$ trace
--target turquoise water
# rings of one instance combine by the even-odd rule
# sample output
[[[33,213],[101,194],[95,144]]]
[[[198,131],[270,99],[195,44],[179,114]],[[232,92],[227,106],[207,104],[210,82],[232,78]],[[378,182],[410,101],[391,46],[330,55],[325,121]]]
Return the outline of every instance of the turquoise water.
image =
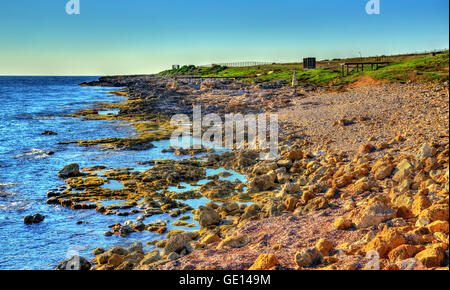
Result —
[[[144,242],[162,238],[161,235],[145,231],[131,234],[125,237],[116,236],[106,237],[102,234],[108,230],[108,225],[129,220],[135,220],[136,216],[123,217],[102,215],[93,210],[72,210],[58,206],[46,204],[46,191],[65,184],[56,175],[57,171],[69,163],[78,163],[82,167],[101,165],[114,168],[130,167],[138,171],[146,170],[150,166],[136,165],[137,162],[155,159],[183,159],[171,153],[161,153],[161,149],[168,148],[170,144],[168,140],[154,143],[155,147],[144,151],[117,151],[94,147],[87,148],[74,145],[57,145],[62,141],[85,140],[109,137],[119,137],[132,136],[136,134],[126,123],[119,121],[94,120],[84,121],[78,118],[66,118],[59,115],[71,114],[80,109],[92,108],[94,102],[123,102],[123,97],[106,94],[111,88],[81,87],[77,84],[97,79],[96,77],[0,77],[0,247],[2,251],[0,258],[0,269],[52,269],[63,259],[76,253],[93,259],[92,250],[97,247],[129,246],[136,241]],[[22,222],[23,216],[40,213],[46,216],[43,223],[32,225],[26,225]],[[164,214],[144,219],[146,224],[160,219],[170,222],[177,220]],[[206,198],[185,202],[195,207],[208,202]],[[245,176],[234,173],[225,179],[232,181],[237,178],[245,182]],[[111,182],[103,186],[109,188],[121,188],[121,183]],[[40,135],[45,131],[53,131],[59,135],[52,136]],[[224,170],[208,170],[208,175],[216,174]],[[108,114],[117,114],[115,110],[102,112]],[[168,229],[187,229],[169,226]],[[107,203],[117,203],[122,202],[117,200]]]

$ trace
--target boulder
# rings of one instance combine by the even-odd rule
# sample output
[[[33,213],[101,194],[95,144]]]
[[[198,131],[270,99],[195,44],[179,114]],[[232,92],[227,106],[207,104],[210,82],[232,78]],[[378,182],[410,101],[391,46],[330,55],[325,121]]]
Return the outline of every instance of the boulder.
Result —
[[[51,131],[45,131],[41,133],[41,135],[45,135],[50,136],[59,135],[55,132]]]
[[[275,255],[271,254],[260,254],[259,256],[254,263],[249,269],[250,270],[269,270],[278,265],[278,261]]]
[[[225,247],[238,248],[244,247],[246,245],[250,242],[250,238],[248,236],[244,235],[238,235],[240,236],[229,237],[223,240],[218,244],[217,249],[221,249]]]
[[[358,152],[361,153],[370,153],[376,150],[376,147],[373,145],[369,143],[365,143],[367,144],[362,144],[359,148]]]
[[[245,208],[245,209],[243,214],[241,215],[240,220],[244,220],[252,218],[258,216],[261,212],[261,210],[259,206],[255,204],[252,204]]]
[[[118,231],[119,235],[120,235],[124,236],[129,234],[135,231],[133,228],[128,225],[122,225],[124,226],[120,226],[117,231]]]
[[[206,232],[208,233],[203,234],[200,240],[199,241],[200,244],[207,245],[213,243],[219,242],[222,240],[217,233],[210,232]]]
[[[329,256],[330,252],[333,248],[333,243],[325,239],[321,239],[316,243],[316,247],[322,255],[323,256]]]
[[[93,250],[93,254],[95,255],[99,255],[104,253],[106,251],[102,248],[97,248]]]
[[[419,161],[420,161],[429,157],[431,157],[433,156],[432,151],[432,149],[428,143],[424,143],[418,151],[416,155],[416,159]]]
[[[447,204],[435,204],[422,211],[420,215],[419,214],[419,218],[423,218],[422,217],[427,219],[431,222],[438,221],[448,221],[449,219],[449,205]]]
[[[116,267],[120,265],[124,262],[124,260],[123,256],[117,254],[113,254],[108,260],[107,264],[111,266]]]
[[[413,168],[413,166],[409,160],[405,158],[396,166],[395,171],[393,178],[394,181],[399,182],[404,179],[411,175]]]
[[[249,190],[250,192],[254,192],[265,191],[272,188],[275,184],[275,182],[276,174],[274,173],[272,174],[266,174],[259,176],[256,177],[251,180],[249,186]]]
[[[46,217],[42,215],[38,213],[39,214],[30,215],[26,216],[23,218],[23,222],[26,224],[31,224],[38,223],[42,222],[45,218]]]
[[[427,225],[428,230],[432,233],[440,232],[447,233],[449,232],[449,225],[448,221],[444,221],[438,220],[439,221],[431,222],[433,223]]]
[[[298,150],[293,150],[288,152],[283,155],[284,158],[287,159],[294,161],[303,159],[304,155],[305,155],[303,151],[296,149]]]
[[[325,198],[321,197],[317,197],[309,201],[305,207],[303,207],[302,214],[305,215],[313,212],[318,210],[326,208],[328,206],[328,202]]]
[[[353,181],[353,176],[349,175],[343,175],[341,176],[336,178],[332,180],[332,184],[334,188],[342,188],[352,183]]]
[[[403,234],[399,229],[395,228],[388,228],[377,234],[378,235],[362,248],[362,252],[366,253],[373,250],[379,253],[380,258],[385,258],[388,254],[390,252],[394,249],[404,244],[406,244],[407,240]]]
[[[420,246],[410,245],[405,244],[396,248],[389,252],[388,256],[391,263],[395,263],[399,261],[404,260],[411,258],[412,258],[418,253],[423,250],[424,246]]]
[[[378,180],[382,180],[390,176],[391,176],[392,173],[395,167],[393,166],[395,165],[387,164],[389,165],[380,166],[374,173],[374,178]]]
[[[282,214],[282,210],[284,210],[284,204],[280,204],[280,201],[276,199],[269,199],[264,205],[263,209],[261,210],[265,213],[265,217],[274,217],[279,216]],[[297,210],[299,209],[301,208],[297,208]]]
[[[379,224],[384,221],[389,220],[395,217],[395,212],[390,208],[383,203],[378,201],[366,206],[359,210],[359,211],[353,220],[353,223],[359,228],[365,228],[373,226],[377,226]]]
[[[129,253],[136,252],[143,252],[143,246],[141,242],[137,242],[133,243],[130,247],[129,246],[127,250]]]
[[[412,212],[415,216],[419,216],[421,213],[423,211],[431,206],[432,204],[428,197],[421,195],[420,195],[414,199],[412,206]]]
[[[283,185],[282,189],[279,194],[280,197],[284,197],[286,195],[300,191],[301,186],[297,183],[294,183],[288,182]]]
[[[303,192],[303,193],[301,197],[302,198],[302,202],[306,204],[307,203],[311,200],[315,198],[315,196],[313,192],[311,191],[307,191]]]
[[[320,263],[323,257],[319,250],[315,247],[305,249],[296,253],[294,259],[296,264],[300,267],[310,267],[316,265]]]
[[[61,169],[58,173],[58,177],[63,178],[78,177],[83,175],[79,170],[79,165],[75,163],[68,165]]]
[[[180,253],[183,249],[188,248],[189,248],[188,244],[191,240],[192,241],[193,236],[190,232],[187,232],[183,233],[177,234],[170,236],[170,237],[162,252],[162,256],[166,256],[173,252]]]
[[[334,227],[338,229],[343,230],[349,229],[352,225],[352,224],[351,220],[344,217],[338,217],[334,222]]]
[[[296,206],[299,201],[299,199],[295,197],[287,197],[289,198],[285,199],[284,204],[286,208],[287,211],[290,212],[294,211],[296,208]]]
[[[436,246],[434,246],[418,253],[415,257],[416,258],[424,265],[428,268],[437,267],[443,266],[442,265],[442,264],[445,258],[445,252],[442,247]]]
[[[201,228],[205,228],[210,226],[219,224],[221,217],[215,210],[209,207],[201,206],[199,208],[199,223]]]
[[[144,253],[139,251],[134,251],[136,252],[132,252],[124,257],[124,262],[128,263],[133,265],[133,266],[138,264],[144,257]]]
[[[167,254],[167,259],[171,261],[173,261],[179,259],[181,257],[178,253],[174,252],[171,252],[168,256]]]
[[[74,256],[61,262],[56,268],[56,270],[81,270],[83,271],[90,270],[91,266],[91,263],[86,259],[77,255]]]
[[[416,270],[425,270],[427,269],[418,259],[414,258],[411,258],[403,260],[397,262],[396,264],[400,271],[401,270],[409,271]]]
[[[142,260],[140,261],[140,265],[146,265],[151,264],[158,261],[162,259],[159,251],[157,249],[146,254]]]
[[[272,170],[274,170],[278,168],[278,166],[276,162],[263,161],[261,162],[260,162],[255,165],[254,165],[252,173],[256,175],[262,175],[266,174]]]

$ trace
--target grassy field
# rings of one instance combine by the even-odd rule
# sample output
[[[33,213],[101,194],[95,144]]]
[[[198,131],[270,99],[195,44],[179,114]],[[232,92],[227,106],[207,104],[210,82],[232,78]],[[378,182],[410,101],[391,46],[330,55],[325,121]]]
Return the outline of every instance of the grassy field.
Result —
[[[369,76],[376,80],[383,80],[391,82],[399,82],[404,83],[409,81],[416,82],[441,82],[449,80],[449,52],[446,51],[436,55],[426,54],[414,54],[376,57],[345,59],[339,59],[319,61],[315,70],[304,70],[301,63],[276,64],[245,67],[227,67],[218,65],[209,67],[184,66],[176,70],[168,70],[160,73],[161,76],[174,75],[185,75],[205,77],[241,77],[246,82],[251,83],[272,82],[284,80],[290,83],[294,68],[297,72],[299,83],[303,85],[313,85],[318,86],[341,85],[348,84],[354,82],[361,76]],[[342,77],[341,64],[347,62],[357,62],[380,61],[387,61],[391,64],[373,71],[367,66],[364,72],[352,72],[349,76]]]

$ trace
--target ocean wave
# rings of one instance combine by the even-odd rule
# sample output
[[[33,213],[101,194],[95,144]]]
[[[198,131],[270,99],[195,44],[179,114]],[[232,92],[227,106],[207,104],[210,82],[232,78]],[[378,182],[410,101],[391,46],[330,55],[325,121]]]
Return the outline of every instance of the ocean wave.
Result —
[[[48,120],[53,119],[56,117],[53,115],[36,115],[26,114],[22,114],[18,116],[17,119],[22,120]]]
[[[7,211],[5,212],[12,211],[21,211],[27,209],[30,205],[30,203],[29,202],[19,201],[15,201],[11,202],[0,202],[0,211]]]
[[[31,160],[36,159],[40,159],[48,157],[54,154],[54,152],[41,149],[40,149],[33,148],[28,151],[24,153],[14,156],[14,158],[27,158]]]
[[[0,189],[0,198],[9,198],[14,196],[15,194],[10,192],[2,191]]]
[[[17,183],[13,183],[9,182],[10,183],[4,183],[0,182],[0,188],[12,187],[17,185]]]

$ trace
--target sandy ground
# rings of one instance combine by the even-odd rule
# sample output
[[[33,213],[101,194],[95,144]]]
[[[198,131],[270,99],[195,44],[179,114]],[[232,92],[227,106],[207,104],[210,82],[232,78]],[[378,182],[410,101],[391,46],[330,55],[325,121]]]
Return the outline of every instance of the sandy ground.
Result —
[[[437,141],[445,137],[448,142],[449,110],[449,98],[448,91],[442,88],[419,85],[383,84],[373,86],[361,87],[342,93],[317,94],[294,100],[292,105],[278,111],[280,122],[286,133],[306,138],[312,141],[315,149],[319,150],[324,149],[335,151],[356,151],[362,143],[370,142],[374,144],[391,143],[395,137],[402,136],[405,140],[403,146],[417,146],[427,141]],[[350,124],[346,125],[338,124],[346,119]]]
[[[251,237],[251,241],[247,246],[240,248],[226,248],[218,250],[215,249],[217,243],[207,248],[198,250],[180,259],[162,266],[158,269],[198,269],[203,267],[220,270],[245,270],[250,267],[260,254],[264,254],[271,253],[277,256],[281,268],[288,268],[293,269],[297,268],[293,258],[296,252],[301,249],[314,246],[317,241],[322,238],[332,242],[336,245],[346,242],[354,243],[363,237],[363,233],[356,231],[340,231],[334,228],[333,222],[336,217],[341,215],[346,211],[342,209],[333,211],[318,212],[304,216],[298,216],[287,214],[278,217],[274,217],[248,223],[236,231],[234,235],[246,235]],[[280,249],[272,249],[277,245],[281,245]]]

